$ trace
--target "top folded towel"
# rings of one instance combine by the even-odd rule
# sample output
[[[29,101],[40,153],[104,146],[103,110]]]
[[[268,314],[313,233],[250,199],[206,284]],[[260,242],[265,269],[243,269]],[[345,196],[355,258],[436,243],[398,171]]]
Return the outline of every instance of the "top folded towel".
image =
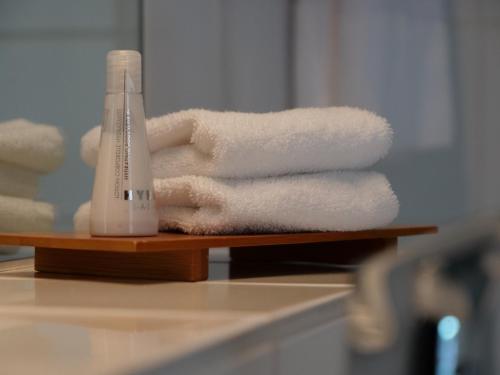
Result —
[[[392,130],[385,119],[365,110],[346,107],[330,107],[326,108],[302,108],[270,113],[253,113],[219,112],[200,109],[187,110],[151,119],[146,124],[150,149],[152,153],[152,165],[154,177],[160,178],[193,175],[224,177],[262,177],[298,173],[345,169],[357,169],[370,166],[387,154],[392,141]],[[96,166],[100,135],[100,127],[95,127],[83,136],[81,143],[81,157],[90,166]]]
[[[47,173],[56,169],[63,162],[64,156],[64,147],[63,138],[58,129],[52,126],[41,124],[36,124],[24,119],[15,119],[6,122],[0,123],[0,161],[6,162],[34,170],[43,173]]]

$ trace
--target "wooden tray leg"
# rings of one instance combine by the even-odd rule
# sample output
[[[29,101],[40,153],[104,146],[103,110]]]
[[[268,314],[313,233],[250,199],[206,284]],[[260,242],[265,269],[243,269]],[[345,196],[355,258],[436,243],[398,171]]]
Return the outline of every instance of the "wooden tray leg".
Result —
[[[238,261],[257,262],[261,261],[270,262],[310,262],[340,264],[358,264],[365,260],[370,256],[379,252],[388,250],[396,252],[397,246],[397,238],[354,240],[344,241],[302,244],[261,246],[257,247],[238,247],[230,249],[231,261]]]
[[[109,276],[128,278],[159,279],[175,281],[201,281],[208,279],[208,249],[180,250],[156,252],[131,253],[107,251],[81,250],[72,250],[35,247],[35,270],[45,272],[88,275]]]

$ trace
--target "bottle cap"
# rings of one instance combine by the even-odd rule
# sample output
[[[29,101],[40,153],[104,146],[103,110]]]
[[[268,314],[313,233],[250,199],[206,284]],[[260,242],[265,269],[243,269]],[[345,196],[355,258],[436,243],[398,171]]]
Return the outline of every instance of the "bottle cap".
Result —
[[[142,76],[141,65],[141,55],[139,52],[132,50],[112,50],[107,55],[107,93],[128,92],[141,93],[142,89],[141,74]]]

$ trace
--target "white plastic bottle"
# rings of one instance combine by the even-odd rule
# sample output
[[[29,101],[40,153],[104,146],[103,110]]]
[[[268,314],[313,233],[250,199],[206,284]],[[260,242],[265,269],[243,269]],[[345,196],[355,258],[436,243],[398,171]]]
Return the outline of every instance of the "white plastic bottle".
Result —
[[[90,234],[97,236],[139,236],[156,235],[158,231],[158,216],[154,198],[153,182],[149,149],[147,141],[141,82],[141,55],[136,51],[115,50],[107,54],[107,84],[99,153],[94,182],[91,207]]]

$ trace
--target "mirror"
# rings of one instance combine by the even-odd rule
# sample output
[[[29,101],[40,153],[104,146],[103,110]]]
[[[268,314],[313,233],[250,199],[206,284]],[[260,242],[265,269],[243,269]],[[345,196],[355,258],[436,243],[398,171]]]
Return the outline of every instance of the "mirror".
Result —
[[[44,230],[52,221],[50,213],[52,205],[55,213],[54,231],[72,231],[72,215],[79,205],[88,199],[92,188],[93,171],[84,165],[79,156],[80,139],[83,134],[101,121],[105,84],[105,58],[108,51],[114,49],[141,49],[141,23],[142,5],[140,1],[99,0],[71,3],[63,0],[27,1],[6,0],[0,3],[0,143],[6,160],[0,160],[0,198],[3,202],[2,207],[12,208],[14,212],[0,212],[0,230]],[[4,249],[4,256],[21,256],[26,253]],[[57,129],[65,140],[62,145]]]

